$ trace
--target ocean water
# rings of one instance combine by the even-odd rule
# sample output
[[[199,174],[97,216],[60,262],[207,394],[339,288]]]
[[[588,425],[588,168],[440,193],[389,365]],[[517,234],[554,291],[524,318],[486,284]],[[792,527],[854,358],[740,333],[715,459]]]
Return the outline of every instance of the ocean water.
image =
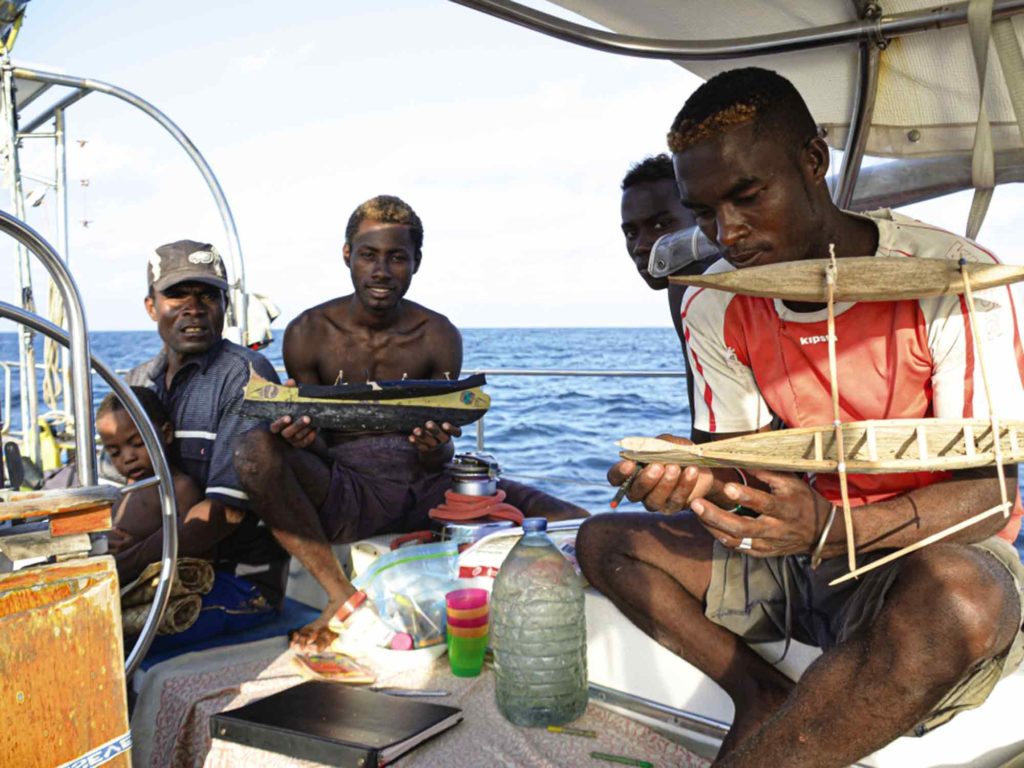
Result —
[[[605,474],[618,455],[615,441],[626,435],[688,434],[690,421],[683,378],[536,377],[489,375],[487,389],[493,404],[484,421],[485,450],[495,455],[507,477],[530,483],[589,509],[605,509],[614,491],[605,482]],[[625,328],[513,329],[464,329],[464,374],[475,370],[504,369],[611,370],[682,371],[682,359],[672,328]],[[154,356],[161,347],[156,331],[99,332],[89,335],[93,354],[118,371],[128,369]],[[11,332],[0,334],[0,361],[17,361],[17,336]],[[457,441],[457,450],[476,450],[476,426],[471,424]],[[279,331],[277,340],[263,351],[275,366],[283,367]],[[21,428],[16,375],[12,384],[12,425]],[[100,377],[93,375],[94,399],[96,404],[109,389]],[[42,340],[37,338],[37,360],[42,358]]]
[[[689,434],[690,420],[683,377],[637,377],[523,376],[489,374],[487,390],[493,402],[484,422],[484,449],[496,457],[506,477],[529,483],[590,510],[605,510],[614,492],[605,482],[605,473],[617,458],[616,440],[629,435],[655,436],[665,432],[684,436]],[[464,374],[475,370],[512,369],[635,371],[682,371],[682,357],[672,328],[509,328],[505,329],[464,329]],[[155,331],[99,332],[90,335],[93,354],[115,369],[125,370],[156,355],[161,343]],[[12,333],[0,333],[0,361],[17,361],[17,336]],[[457,441],[458,451],[476,450],[476,427],[471,424]],[[282,368],[280,338],[263,351],[275,366]],[[19,427],[17,376],[13,376],[11,420],[15,428]],[[109,389],[95,374],[93,381],[96,404]],[[0,403],[6,397],[5,384],[0,378]],[[37,340],[37,360],[42,358],[42,340]],[[641,509],[640,505],[625,503],[620,509]],[[1024,534],[1016,544],[1024,556]]]

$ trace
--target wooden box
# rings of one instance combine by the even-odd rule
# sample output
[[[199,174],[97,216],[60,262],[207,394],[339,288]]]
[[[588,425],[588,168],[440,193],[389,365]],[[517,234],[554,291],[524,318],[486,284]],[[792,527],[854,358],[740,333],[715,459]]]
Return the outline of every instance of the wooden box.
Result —
[[[105,556],[42,566],[0,576],[0,759],[5,766],[43,767],[130,766],[130,742],[118,584],[113,558]]]

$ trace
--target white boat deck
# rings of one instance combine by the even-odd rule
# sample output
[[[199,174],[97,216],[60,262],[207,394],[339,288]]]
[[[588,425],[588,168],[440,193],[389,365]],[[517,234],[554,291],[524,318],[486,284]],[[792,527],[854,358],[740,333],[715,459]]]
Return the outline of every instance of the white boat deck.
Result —
[[[588,634],[588,667],[590,682],[654,702],[670,709],[722,723],[731,723],[734,713],[732,702],[721,688],[689,664],[648,637],[623,617],[607,598],[590,589],[586,599]],[[1024,699],[1024,668],[1020,668],[999,683],[981,708],[963,713],[924,737],[903,737],[859,763],[881,768],[992,768],[1008,765],[1013,758],[1024,756],[1024,729],[1021,725],[1021,703]],[[794,642],[779,669],[795,680],[821,654],[819,649]],[[705,755],[712,755],[718,743],[680,721],[664,723],[664,728],[675,733],[687,746]],[[784,645],[780,642],[754,647],[769,660],[778,658]]]
[[[705,757],[714,757],[720,742],[716,726],[727,727],[734,717],[734,706],[723,690],[698,670],[651,639],[629,622],[607,598],[591,588],[586,593],[589,680],[596,688],[591,697],[600,699],[607,688],[606,702],[627,707],[632,717],[653,726]],[[1016,757],[1024,767],[1024,729],[1021,725],[1021,704],[1024,700],[1024,666],[1000,682],[982,707],[960,714],[950,722],[923,737],[903,737],[858,764],[878,768],[990,768],[1011,765]],[[359,573],[375,556],[387,550],[388,537],[378,537],[334,550],[343,563],[351,563]],[[794,680],[820,655],[820,650],[794,641],[778,668]],[[315,606],[323,598],[311,577],[295,565],[289,581],[289,596]],[[755,646],[756,650],[771,661],[782,655],[782,642]],[[479,585],[489,587],[486,579],[478,579]]]

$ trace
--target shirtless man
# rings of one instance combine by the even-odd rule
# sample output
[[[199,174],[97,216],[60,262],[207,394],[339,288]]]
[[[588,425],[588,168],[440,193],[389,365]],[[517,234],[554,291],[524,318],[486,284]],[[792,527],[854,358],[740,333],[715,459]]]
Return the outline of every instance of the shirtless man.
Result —
[[[326,625],[335,614],[344,619],[357,605],[354,590],[330,548],[330,543],[344,543],[377,534],[428,528],[428,510],[442,503],[451,481],[442,468],[455,454],[451,438],[462,434],[457,426],[429,421],[408,435],[361,435],[318,434],[306,416],[279,419],[266,431],[252,431],[236,453],[236,467],[256,510],[288,552],[299,559],[327,592],[328,604],[318,620],[295,635],[296,646],[324,647],[334,638]],[[284,338],[284,358],[290,377],[302,385],[378,380],[458,378],[462,363],[462,339],[458,330],[445,316],[403,298],[421,262],[423,227],[415,212],[397,197],[379,196],[360,205],[349,220],[343,254],[355,291],[305,311],[289,325]],[[551,517],[585,517],[586,511],[522,485],[501,480],[508,501],[526,514]]]
[[[910,731],[921,734],[985,700],[995,683],[1021,663],[1024,569],[1010,544],[1020,527],[1020,497],[1008,521],[999,514],[835,588],[828,583],[846,571],[843,515],[830,515],[840,500],[837,477],[649,464],[633,480],[628,497],[663,515],[600,515],[582,524],[576,554],[587,578],[645,632],[707,674],[731,696],[736,716],[717,758],[717,766],[847,766]],[[971,241],[884,210],[862,217],[835,207],[825,185],[830,153],[800,95],[786,79],[766,70],[751,68],[721,73],[694,92],[674,121],[669,139],[683,203],[724,253],[714,272],[828,256],[831,243],[838,258],[867,255],[994,261]],[[832,423],[824,307],[690,288],[684,297],[683,313],[697,393],[693,437],[698,442],[769,430],[774,413],[790,428]],[[958,296],[922,300],[837,304],[836,339],[842,420],[987,417],[988,408]],[[994,470],[888,475],[849,475],[858,561],[862,565],[1000,504],[1001,494]],[[1004,418],[1024,414],[1024,363],[1009,289],[981,291],[986,362]],[[780,639],[791,635],[824,651],[795,684],[746,645]],[[609,471],[609,482],[620,485],[636,466],[622,461]],[[1007,493],[1014,499],[1017,467],[1007,467]],[[823,563],[815,570],[809,560],[821,540]]]

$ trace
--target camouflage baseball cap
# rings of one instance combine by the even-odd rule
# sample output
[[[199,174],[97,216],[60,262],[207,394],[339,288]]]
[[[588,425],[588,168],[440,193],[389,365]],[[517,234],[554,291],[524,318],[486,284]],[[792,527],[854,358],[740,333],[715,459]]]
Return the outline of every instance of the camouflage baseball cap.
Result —
[[[225,270],[221,257],[213,245],[189,240],[182,240],[160,246],[150,258],[147,270],[147,284],[157,291],[162,291],[174,285],[188,281],[200,282],[215,286],[225,291],[229,288]]]

